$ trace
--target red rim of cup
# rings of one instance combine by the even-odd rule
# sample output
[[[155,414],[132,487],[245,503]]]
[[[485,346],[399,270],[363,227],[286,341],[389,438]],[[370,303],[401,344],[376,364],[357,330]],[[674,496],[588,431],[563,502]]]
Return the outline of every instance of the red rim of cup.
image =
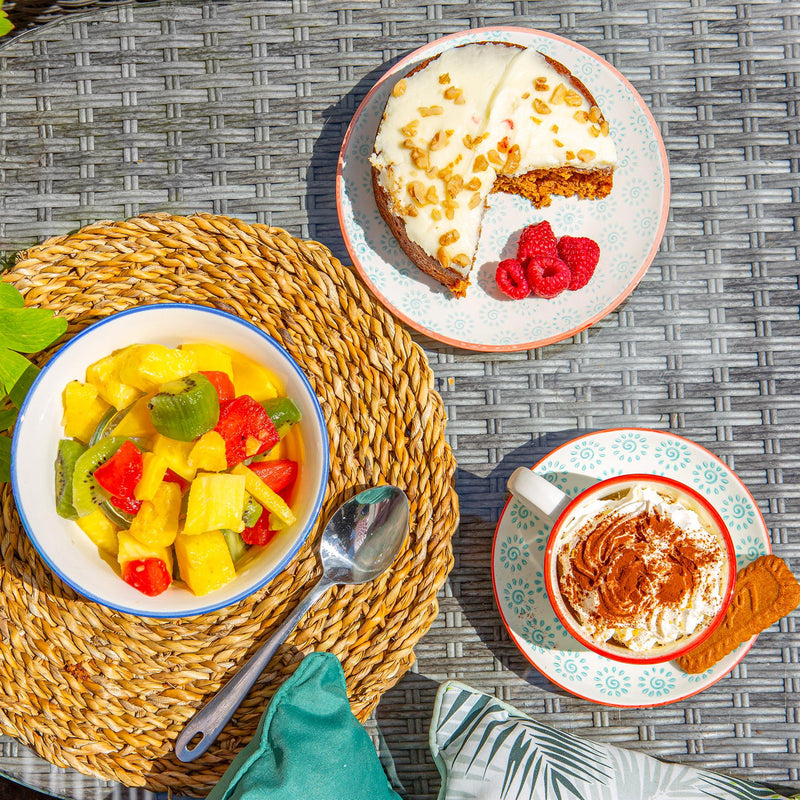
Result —
[[[690,487],[669,477],[649,474],[630,474],[617,476],[601,481],[585,490],[570,502],[558,517],[551,530],[544,553],[544,576],[546,592],[556,616],[571,636],[593,652],[616,661],[633,664],[655,664],[673,660],[694,649],[707,639],[722,622],[732,599],[737,574],[735,549],[728,529],[720,515],[707,499]],[[578,626],[578,622],[569,614],[565,614],[560,603],[553,598],[561,596],[559,588],[553,585],[554,568],[552,564],[556,541],[566,520],[575,508],[586,501],[588,495],[594,495],[618,484],[635,482],[665,485],[687,495],[700,505],[713,521],[724,544],[728,558],[728,580],[721,607],[713,619],[700,634],[691,634],[681,648],[669,649],[670,645],[658,646],[650,651],[651,655],[629,655],[599,645],[587,637]],[[625,645],[615,645],[621,649]]]

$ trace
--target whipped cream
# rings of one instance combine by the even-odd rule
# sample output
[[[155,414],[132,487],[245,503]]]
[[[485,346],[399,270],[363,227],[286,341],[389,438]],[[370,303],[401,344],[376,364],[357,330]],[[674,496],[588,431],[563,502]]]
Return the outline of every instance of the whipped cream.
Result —
[[[623,495],[594,500],[578,507],[562,528],[558,545],[558,580],[561,593],[589,637],[600,645],[611,640],[636,652],[674,643],[701,630],[713,620],[723,604],[728,566],[727,553],[719,534],[705,525],[697,512],[682,501],[638,484]]]
[[[498,175],[520,176],[535,169],[568,166],[581,170],[612,168],[616,162],[615,144],[599,111],[536,50],[495,43],[478,43],[448,49],[416,73],[398,81],[387,103],[370,161],[379,173],[378,180],[393,202],[392,213],[403,217],[408,238],[431,256],[466,277],[470,271],[478,243],[486,200]],[[415,202],[409,187],[416,188],[423,202]],[[447,198],[456,202],[448,214]],[[452,231],[459,237],[452,242]]]

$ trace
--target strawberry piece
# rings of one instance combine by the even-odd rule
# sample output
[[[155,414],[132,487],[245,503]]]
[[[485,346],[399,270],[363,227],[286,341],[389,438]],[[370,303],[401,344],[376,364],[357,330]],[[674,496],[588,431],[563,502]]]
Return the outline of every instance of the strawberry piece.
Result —
[[[558,257],[539,255],[530,259],[526,269],[527,278],[533,294],[546,299],[554,298],[565,290],[570,283],[571,273],[567,265]]]
[[[168,467],[162,480],[165,482],[170,482],[178,485],[182,494],[191,486],[190,481],[186,480],[169,468]]]
[[[278,532],[270,528],[269,519],[270,514],[265,508],[253,526],[247,527],[241,532],[241,536],[244,542],[249,545],[254,545],[263,546],[269,543],[275,536]]]
[[[203,375],[215,386],[220,404],[234,399],[235,395],[235,389],[231,379],[225,372],[217,371],[202,371],[199,373]]]
[[[291,486],[296,479],[298,472],[298,463],[288,459],[277,459],[272,461],[251,462],[249,469],[253,472],[270,488],[277,493]]]
[[[530,287],[522,265],[517,259],[507,259],[500,262],[496,271],[496,281],[499,289],[508,296],[514,299],[521,299],[527,296],[530,292]]]
[[[549,222],[545,220],[537,224],[526,227],[521,233],[517,250],[517,260],[523,262],[537,255],[544,255],[557,256],[557,241]]]
[[[593,275],[599,260],[600,251],[599,246],[594,240],[586,237],[578,237],[562,236],[558,242],[558,253],[560,257],[567,265],[571,273],[571,278],[568,289],[573,291],[581,288],[587,284]]]
[[[122,566],[122,577],[125,582],[144,594],[150,596],[156,596],[166,590],[171,583],[171,577],[166,564],[162,559],[153,557],[125,562]]]
[[[141,508],[142,502],[134,497],[121,497],[112,495],[109,500],[112,506],[128,514],[136,515]]]

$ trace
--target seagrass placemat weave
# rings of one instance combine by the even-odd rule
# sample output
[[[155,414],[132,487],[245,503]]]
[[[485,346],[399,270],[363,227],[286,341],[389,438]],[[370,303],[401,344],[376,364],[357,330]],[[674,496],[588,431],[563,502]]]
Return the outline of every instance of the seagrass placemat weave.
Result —
[[[453,456],[444,439],[445,415],[424,353],[371,298],[348,267],[342,266],[323,245],[290,237],[285,231],[213,215],[177,217],[160,214],[90,225],[71,235],[54,238],[24,253],[6,277],[24,293],[28,305],[51,309],[69,321],[69,336],[106,315],[145,303],[182,302],[212,306],[248,319],[282,343],[303,368],[323,406],[331,445],[331,471],[324,511],[308,543],[285,571],[251,598],[219,612],[179,621],[150,620],[113,612],[84,599],[60,582],[39,558],[19,523],[9,485],[3,490],[0,536],[0,730],[25,742],[51,762],[128,785],[203,794],[215,783],[240,747],[251,738],[267,700],[307,652],[333,651],[343,663],[353,710],[363,720],[414,661],[413,648],[438,613],[436,594],[452,565],[451,539],[458,517]],[[320,574],[314,545],[329,513],[355,491],[385,481],[405,489],[411,504],[410,535],[390,571],[366,586],[336,588],[303,619],[209,753],[189,766],[172,755],[172,742],[199,705],[218,689],[280,622]]]

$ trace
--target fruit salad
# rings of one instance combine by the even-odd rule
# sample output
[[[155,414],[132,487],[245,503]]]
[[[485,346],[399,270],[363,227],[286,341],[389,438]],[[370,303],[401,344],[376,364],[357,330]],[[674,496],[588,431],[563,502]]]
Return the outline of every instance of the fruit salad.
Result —
[[[58,515],[76,522],[106,558],[118,566],[122,580],[147,595],[156,596],[178,580],[196,595],[204,595],[229,584],[251,556],[296,520],[291,501],[303,457],[299,429],[300,411],[290,397],[282,396],[276,376],[240,353],[205,343],[189,343],[173,349],[159,344],[135,344],[114,352],[86,368],[85,381],[71,381],[63,391],[63,437],[57,448],[55,496]]]

